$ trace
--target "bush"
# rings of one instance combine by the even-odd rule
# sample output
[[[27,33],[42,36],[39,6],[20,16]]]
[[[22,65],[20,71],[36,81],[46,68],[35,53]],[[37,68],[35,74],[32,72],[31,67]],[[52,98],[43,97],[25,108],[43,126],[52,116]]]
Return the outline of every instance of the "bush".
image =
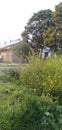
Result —
[[[5,82],[11,81],[9,82],[15,81],[20,79],[20,75],[21,71],[20,69],[9,69],[7,70],[3,70],[3,73],[2,80]]]
[[[56,96],[57,97],[56,100],[58,97],[58,102],[61,102],[62,105],[62,96],[61,97],[62,93],[62,80],[61,82],[62,78],[62,60],[61,58],[53,57],[55,58],[43,60],[39,59],[35,59],[31,62],[29,63],[31,64],[28,64],[25,70],[23,70],[20,76],[20,80],[22,84],[27,86],[28,88],[34,90],[37,95],[41,96],[43,92],[45,95],[49,95],[53,97],[53,101],[54,100]],[[59,101],[60,99],[61,101]]]
[[[62,122],[61,118],[62,120],[62,107],[55,105],[53,104],[55,103],[46,102],[46,101],[45,96],[44,99],[45,99],[43,102],[43,99],[38,96],[37,96],[33,93],[25,88],[25,89],[20,90],[16,92],[15,90],[13,94],[11,94],[10,100],[6,99],[6,103],[2,103],[5,105],[1,107],[1,103],[0,105],[1,109],[0,110],[0,129],[3,130],[38,130],[42,129],[42,130],[46,129],[51,130],[58,130],[56,129],[60,130],[61,128]]]
[[[34,97],[30,97],[28,101],[27,102],[25,110],[24,111],[24,107],[22,105],[24,112],[20,109],[20,111],[14,112],[12,116],[11,117],[11,121],[10,119],[11,125],[11,130],[18,130],[16,129],[23,130],[38,130],[42,129],[42,130],[46,129],[51,130],[57,130],[57,129],[59,130],[61,127],[62,122],[60,122],[61,118],[61,112],[59,111],[62,111],[62,107],[60,110],[60,108],[56,106],[43,103],[38,101],[39,100],[34,98],[36,97],[32,98]]]

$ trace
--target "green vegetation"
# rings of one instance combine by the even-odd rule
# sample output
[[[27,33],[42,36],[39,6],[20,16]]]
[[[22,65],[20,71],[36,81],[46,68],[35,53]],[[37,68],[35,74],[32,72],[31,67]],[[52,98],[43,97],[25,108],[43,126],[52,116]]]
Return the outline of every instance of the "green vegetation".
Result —
[[[25,41],[29,43],[30,47],[31,47],[36,50],[38,51],[38,50],[43,48],[44,46],[48,46],[55,51],[56,51],[60,48],[62,48],[62,3],[60,2],[59,4],[55,6],[55,11],[52,11],[48,9],[46,10],[41,10],[36,13],[34,13],[32,17],[28,20],[27,25],[26,24],[25,29],[23,33],[22,34],[23,41]]]
[[[45,95],[50,95],[51,98],[54,99],[56,98],[58,102],[59,98],[60,98],[61,106],[62,104],[62,99],[60,97],[62,94],[62,81],[61,83],[62,75],[62,59],[61,59],[62,57],[60,57],[58,58],[55,54],[54,57],[51,59],[44,60],[36,59],[34,60],[33,58],[33,61],[29,64],[28,64],[26,69],[24,70],[23,71],[20,76],[20,80],[22,84],[27,86],[29,88],[27,89],[32,89],[34,92],[34,89],[36,93],[40,96],[42,95],[43,92]]]
[[[53,12],[50,10],[42,10],[32,16],[32,17],[28,22],[24,32],[22,34],[23,41],[16,47],[14,49],[15,53],[17,54],[18,58],[21,58],[21,55],[24,59],[24,63],[28,63],[20,66],[16,64],[16,69],[14,68],[7,70],[0,71],[0,130],[62,130],[62,54],[62,7],[62,3],[61,3],[55,7],[55,11]],[[53,52],[57,51],[57,56],[56,54],[50,59],[46,59],[36,58],[37,56],[38,51],[43,48],[44,45],[51,46],[49,47],[55,51]],[[33,48],[35,50],[35,54],[33,50]]]
[[[31,49],[28,43],[23,41],[21,42],[20,42],[15,46],[13,48],[14,53],[17,55],[18,59],[22,60],[20,59],[22,58],[23,59],[23,63],[25,63],[29,61],[29,57],[31,53]]]
[[[0,82],[0,130],[41,130],[39,129],[46,130],[62,130],[62,80],[62,61],[61,57],[62,56],[58,57],[55,55],[52,59],[48,59],[44,60],[37,58],[32,58],[32,59],[29,64],[22,68],[22,71],[8,71],[8,73],[3,72],[3,74],[1,71]],[[6,78],[7,75],[7,80]],[[4,82],[5,80],[5,84]]]

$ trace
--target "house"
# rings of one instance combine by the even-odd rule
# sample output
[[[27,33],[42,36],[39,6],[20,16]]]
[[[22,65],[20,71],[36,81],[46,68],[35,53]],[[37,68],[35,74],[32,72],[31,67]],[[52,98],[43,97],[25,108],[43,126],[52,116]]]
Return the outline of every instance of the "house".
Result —
[[[13,48],[19,44],[17,43],[13,44],[11,44],[7,46],[0,48],[0,62],[14,63],[23,63],[23,58],[22,55],[19,59],[15,53],[14,54]]]
[[[50,48],[50,47],[45,46],[42,51],[42,58],[51,58],[52,56],[52,52]]]

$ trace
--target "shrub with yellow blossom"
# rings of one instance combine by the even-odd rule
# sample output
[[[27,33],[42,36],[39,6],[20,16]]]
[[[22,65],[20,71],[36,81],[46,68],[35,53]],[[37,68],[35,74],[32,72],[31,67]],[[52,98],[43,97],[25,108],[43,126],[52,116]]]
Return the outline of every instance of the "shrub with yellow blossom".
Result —
[[[44,60],[40,59],[37,59],[37,58],[31,61],[27,66],[22,72],[20,76],[21,83],[22,83],[28,87],[29,88],[35,91],[38,95],[42,95],[43,92],[45,95],[49,95],[53,97],[53,99],[56,97],[58,97],[58,101],[60,98],[61,97],[61,99],[60,103],[62,103],[62,98],[61,94],[62,96],[62,80],[61,82],[62,78],[62,59],[57,57],[52,57],[54,58]]]

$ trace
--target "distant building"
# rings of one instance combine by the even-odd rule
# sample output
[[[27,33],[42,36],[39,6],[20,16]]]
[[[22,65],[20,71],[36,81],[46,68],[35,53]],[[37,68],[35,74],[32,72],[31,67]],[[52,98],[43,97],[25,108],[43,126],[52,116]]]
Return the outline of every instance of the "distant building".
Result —
[[[42,58],[51,58],[52,56],[52,52],[50,48],[50,47],[45,46],[42,51]]]
[[[23,63],[23,59],[22,55],[19,59],[17,56],[14,52],[13,49],[13,47],[17,45],[19,43],[14,43],[16,44],[13,44],[0,48],[0,62],[4,62],[13,63],[11,62],[16,63]]]

